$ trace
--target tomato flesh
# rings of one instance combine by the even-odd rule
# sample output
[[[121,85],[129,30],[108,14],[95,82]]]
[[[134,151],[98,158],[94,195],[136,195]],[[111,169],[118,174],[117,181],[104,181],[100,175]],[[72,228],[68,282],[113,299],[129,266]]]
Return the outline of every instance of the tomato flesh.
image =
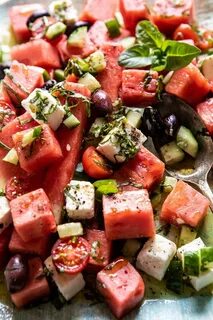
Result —
[[[88,262],[89,259],[90,247],[88,243],[84,238],[80,237],[76,238],[78,239],[67,238],[58,240],[53,247],[51,254],[52,255],[52,259],[56,267],[59,271],[60,272],[64,272],[70,274],[75,274],[82,271],[86,266]]]
[[[109,166],[107,162],[103,157],[103,156],[99,154],[93,146],[89,146],[85,151],[82,158],[82,163],[84,170],[88,176],[93,177],[91,178],[98,179],[107,178],[111,176],[113,172],[111,168]]]

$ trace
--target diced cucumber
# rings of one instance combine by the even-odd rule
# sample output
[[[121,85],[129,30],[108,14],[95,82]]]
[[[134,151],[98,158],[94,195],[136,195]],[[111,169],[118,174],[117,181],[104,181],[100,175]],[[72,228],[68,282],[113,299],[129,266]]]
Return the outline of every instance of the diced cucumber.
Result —
[[[151,199],[151,203],[154,210],[158,210],[160,205],[161,205],[162,198],[162,194],[160,192],[159,194],[155,194]]]
[[[80,121],[72,114],[67,118],[63,121],[63,122],[65,126],[71,129],[72,128],[73,128],[77,127],[80,123]]]
[[[213,247],[205,247],[200,249],[201,259],[201,270],[203,271],[207,270],[211,268],[213,268]]]
[[[81,223],[79,222],[70,222],[72,223],[68,223],[60,225],[57,226],[57,230],[59,235],[59,238],[64,238],[74,236],[78,236],[83,235],[83,228]]]
[[[139,240],[135,239],[127,239],[122,249],[122,253],[124,257],[129,258],[134,258],[139,250],[141,246],[141,244]]]
[[[201,257],[200,250],[193,252],[189,251],[184,253],[183,260],[183,268],[185,273],[189,276],[199,276],[201,267]]]
[[[87,33],[87,27],[85,26],[78,28],[71,33],[68,39],[68,46],[76,47],[81,48],[84,46]]]
[[[180,233],[180,229],[177,226],[171,225],[170,229],[167,235],[166,236],[167,239],[173,242],[177,245],[179,238]]]
[[[201,70],[206,79],[210,81],[213,81],[213,55],[209,55],[211,56],[208,56],[204,59],[202,63]]]
[[[209,209],[207,214],[200,229],[199,230],[199,235],[202,239],[206,246],[213,246],[213,231],[212,233],[213,227],[213,214],[211,210]]]
[[[45,33],[46,38],[50,40],[51,40],[65,33],[66,29],[67,28],[65,24],[59,21],[53,24],[48,27]]]
[[[57,82],[61,82],[65,80],[65,78],[64,71],[61,69],[56,69],[54,72],[54,77]]]
[[[35,66],[30,66],[29,68],[39,72],[41,73],[45,82],[51,79],[50,75],[47,70],[41,67]]]
[[[163,187],[162,191],[166,193],[170,193],[172,191],[176,184],[177,183],[177,179],[173,177],[167,176],[165,176],[165,178],[162,184],[161,185],[162,189]]]
[[[164,160],[167,165],[172,165],[182,161],[183,160],[185,155],[181,148],[177,145],[175,141],[173,141],[161,147],[161,153]]]
[[[16,148],[12,148],[6,155],[2,160],[6,162],[8,162],[12,164],[17,165],[19,160],[18,159],[18,155],[15,149]]]
[[[27,146],[28,145],[32,144],[34,140],[40,136],[42,131],[42,127],[40,126],[38,126],[31,129],[27,132],[25,134],[22,139],[22,146],[23,148]]]
[[[0,63],[3,63],[11,60],[11,56],[10,54],[11,52],[11,48],[9,46],[5,45],[0,45]]]
[[[118,19],[110,19],[106,21],[105,20],[105,24],[108,30],[109,36],[112,38],[117,37],[121,34],[120,30],[120,26],[117,20]]]
[[[89,73],[87,73],[83,75],[78,81],[79,83],[83,84],[92,92],[96,90],[97,89],[101,88],[101,85],[94,76]]]
[[[118,12],[115,12],[115,19],[116,19],[118,23],[121,28],[125,28],[125,25],[123,17],[120,11],[116,11]]]
[[[93,53],[87,58],[85,60],[89,65],[89,71],[92,73],[97,73],[103,71],[106,67],[106,61],[103,52],[99,50],[98,50]]]
[[[136,111],[134,111],[130,110],[130,112],[129,110],[126,116],[127,122],[131,125],[136,128],[139,128],[141,124],[141,122],[142,114]]]
[[[165,276],[166,282],[166,288],[170,290],[176,292],[174,293],[180,294],[183,290],[183,272],[182,265],[181,261],[174,259],[173,259],[170,264],[167,271]]]
[[[176,137],[178,147],[180,148],[190,155],[195,158],[197,154],[198,150],[198,143],[195,138],[191,131],[187,128],[183,126],[181,126],[177,133],[177,139]]]
[[[134,45],[136,40],[136,38],[134,37],[129,37],[125,38],[119,41],[119,42],[123,47],[123,48],[127,50],[128,49]]]
[[[180,247],[191,242],[195,239],[196,239],[197,233],[197,231],[193,228],[183,225],[181,228],[180,236],[179,240],[178,247]]]

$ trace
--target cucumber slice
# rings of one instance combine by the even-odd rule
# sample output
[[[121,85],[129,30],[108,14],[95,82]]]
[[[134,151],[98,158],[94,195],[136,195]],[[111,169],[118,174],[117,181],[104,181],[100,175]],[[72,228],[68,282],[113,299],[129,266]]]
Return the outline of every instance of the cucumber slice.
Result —
[[[69,128],[71,128],[69,129],[73,128],[77,127],[80,123],[80,122],[72,113],[68,118],[63,121],[64,125]]]
[[[89,71],[92,73],[97,73],[103,71],[106,67],[106,61],[103,52],[98,50],[90,55],[89,57],[85,59],[85,62],[88,63],[89,67]]]
[[[57,82],[61,82],[65,80],[65,78],[64,71],[60,69],[56,69],[54,72],[54,77]]]
[[[120,26],[117,20],[118,19],[112,19],[105,21],[105,24],[108,30],[109,36],[112,38],[117,37],[121,34],[120,30]]]
[[[201,270],[203,271],[207,270],[211,268],[213,268],[213,247],[205,247],[200,249],[201,259]]]
[[[73,223],[62,224],[64,225],[59,225],[58,224],[57,229],[59,236],[59,238],[62,238],[74,236],[78,236],[83,235],[83,228],[81,223],[79,222],[71,222]]]
[[[134,45],[136,40],[136,38],[134,37],[129,37],[125,38],[119,41],[119,42],[123,47],[123,48],[127,50],[128,49]]]
[[[120,11],[116,11],[118,12],[115,12],[115,19],[116,19],[118,23],[121,28],[125,28],[125,25],[123,17]]]
[[[67,28],[65,24],[59,21],[53,24],[48,27],[45,33],[46,38],[50,40],[51,40],[65,33],[66,29]]]
[[[182,161],[183,160],[185,155],[183,151],[179,147],[176,143],[177,142],[173,141],[163,146],[160,150],[165,163],[168,165],[172,165]]]
[[[181,126],[177,134],[177,139],[176,137],[178,147],[180,148],[190,155],[195,158],[197,154],[198,150],[198,143],[192,133],[189,129],[183,126]]]
[[[179,240],[178,247],[180,247],[191,242],[195,239],[196,239],[197,233],[198,232],[194,229],[190,227],[183,225],[181,228],[180,236]]]
[[[195,252],[188,251],[190,252],[188,252],[184,253],[183,260],[183,268],[185,273],[189,276],[199,276],[201,268],[201,257],[200,250],[199,250]]]
[[[141,124],[141,122],[142,114],[136,111],[134,111],[130,110],[130,112],[129,110],[126,116],[127,122],[131,125],[136,128],[139,128]]]
[[[165,176],[165,178],[162,184],[161,185],[162,189],[163,187],[162,191],[166,193],[170,193],[172,191],[176,184],[177,183],[177,179],[173,177],[167,176]]]
[[[36,127],[33,127],[35,128],[31,129],[27,132],[26,133],[23,137],[22,140],[22,146],[23,148],[27,146],[28,145],[32,144],[34,140],[38,138],[41,134],[42,130],[42,127],[40,126]]]
[[[209,55],[211,56],[207,56],[203,61],[201,66],[201,70],[206,79],[210,81],[213,81],[213,55]]]
[[[2,160],[9,163],[16,165],[18,164],[19,158],[18,160],[18,155],[15,149],[16,148],[12,148],[6,155]]]
[[[80,27],[73,31],[70,35],[67,42],[68,46],[76,47],[81,48],[84,46],[87,33],[87,29],[89,29],[85,26],[81,27]]]
[[[135,239],[127,239],[122,249],[122,253],[124,257],[128,258],[132,258],[135,257],[141,246],[141,244],[139,240]]]
[[[101,88],[101,85],[100,84],[94,76],[89,73],[87,73],[83,75],[78,81],[79,83],[83,84],[92,92],[96,90],[97,89]]]

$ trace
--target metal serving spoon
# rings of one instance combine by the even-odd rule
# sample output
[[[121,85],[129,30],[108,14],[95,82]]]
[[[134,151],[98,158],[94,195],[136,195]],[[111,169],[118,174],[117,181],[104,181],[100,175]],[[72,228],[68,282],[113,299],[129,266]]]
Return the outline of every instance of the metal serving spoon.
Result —
[[[213,194],[211,190],[207,181],[208,174],[213,165],[213,142],[211,137],[206,133],[206,129],[199,115],[195,112],[193,108],[178,98],[172,95],[166,93],[162,95],[162,99],[157,105],[159,111],[162,117],[165,117],[171,114],[175,114],[177,118],[181,123],[183,125],[187,127],[191,130],[198,142],[199,146],[199,151],[194,164],[194,169],[192,173],[188,174],[181,174],[181,172],[174,168],[166,165],[166,168],[168,174],[178,179],[180,179],[193,184],[199,187],[203,194],[208,197],[211,203],[210,206],[213,211]],[[154,141],[153,141],[158,152],[159,150]]]

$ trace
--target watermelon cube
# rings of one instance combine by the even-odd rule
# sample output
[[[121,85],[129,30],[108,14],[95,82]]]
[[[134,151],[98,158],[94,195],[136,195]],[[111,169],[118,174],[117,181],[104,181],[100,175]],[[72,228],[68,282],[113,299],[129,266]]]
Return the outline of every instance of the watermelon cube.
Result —
[[[148,9],[144,0],[120,0],[120,11],[122,14],[124,19],[125,25],[125,27],[129,30],[134,34],[137,23],[142,20],[148,19],[149,13]]]
[[[112,43],[107,43],[103,45],[102,45],[100,49],[102,50],[105,56],[106,62],[106,66],[105,70],[104,70],[98,74],[97,78],[101,85],[102,89],[106,91],[109,95],[113,102],[114,101],[118,98],[118,95],[122,80],[122,69],[118,64],[118,58],[124,49],[121,45]]]
[[[35,88],[41,87],[44,83],[43,76],[40,70],[33,68],[17,61],[13,61],[9,70],[3,81],[3,86],[14,103],[15,105],[19,105],[22,100],[26,98]],[[28,55],[30,56],[33,54],[31,53]]]
[[[124,191],[118,193],[111,196],[103,196],[103,210],[105,229],[107,239],[113,240],[118,239],[138,238],[143,237],[152,237],[155,233],[154,219],[152,206],[149,197],[148,191],[144,189],[140,190]]]
[[[152,19],[153,21],[157,26],[161,32],[171,35],[175,30],[181,23],[186,23],[188,24],[194,22],[194,0],[187,0],[179,1],[178,3],[172,0],[156,0],[152,9]]]
[[[18,61],[26,64],[27,65],[42,67],[46,69],[56,68],[60,68],[61,65],[60,62],[59,56],[57,50],[48,42],[42,39],[38,39],[26,43],[14,46],[11,51],[11,58]]]
[[[113,177],[120,183],[126,182],[128,181],[130,185],[142,185],[140,186],[151,191],[162,179],[165,171],[165,167],[164,163],[160,160],[152,153],[143,146],[142,146],[140,150],[133,159],[131,159],[126,163],[118,170],[115,173]]]
[[[209,98],[209,99],[197,105],[196,110],[199,115],[203,121],[211,136],[213,136],[213,98]]]
[[[48,125],[44,124],[40,126],[32,129],[22,131],[17,133],[13,135],[14,146],[17,152],[21,168],[30,173],[37,171],[45,167],[49,164],[57,160],[62,158],[62,152],[59,144],[53,132]],[[41,130],[39,136],[31,143],[23,146],[23,141],[24,137],[32,131],[36,130],[38,127]]]
[[[184,100],[193,106],[201,102],[206,96],[210,90],[210,86],[207,79],[204,77],[197,67],[192,64],[190,64],[184,68],[178,70],[174,72],[170,80],[165,88],[166,92],[173,94]]]
[[[9,244],[9,249],[11,253],[15,254],[17,253],[29,255],[35,255],[40,256],[44,260],[47,256],[48,251],[49,247],[49,237],[44,235],[40,238],[36,239],[36,241],[32,240],[33,241],[24,242],[15,229],[14,228]]]
[[[21,291],[11,294],[11,298],[16,307],[19,308],[23,307],[31,303],[39,300],[48,296],[50,292],[48,283],[45,276],[41,259],[37,257],[28,260],[28,263],[29,273],[27,282],[25,286]]]
[[[114,17],[114,15],[118,8],[118,0],[108,0],[107,2],[104,0],[87,0],[85,5],[82,11],[80,16],[80,20],[87,21],[93,23],[98,20],[102,20],[104,21],[106,20]]]
[[[210,202],[206,197],[186,183],[182,181],[178,181],[172,191],[168,196],[164,202],[161,210],[160,217],[163,220],[171,224],[177,225],[186,224],[192,227],[197,227],[206,215]]]
[[[98,271],[104,267],[109,264],[110,260],[112,246],[112,242],[106,238],[106,236],[105,231],[101,230],[91,229],[87,229],[85,237],[89,243],[91,247],[91,253],[89,261],[87,266],[87,270],[96,271]]]
[[[26,242],[43,237],[45,237],[51,233],[56,231],[56,226],[54,217],[51,210],[51,206],[48,198],[43,189],[37,189],[37,190],[30,192],[12,200],[10,203],[12,217],[14,226],[18,234],[22,240]]]
[[[107,266],[101,271],[97,275],[97,288],[101,294],[102,294],[114,315],[118,318],[120,318],[137,306],[143,299],[145,287],[142,277],[128,261],[122,258],[121,257]]]
[[[122,75],[122,80],[121,97],[124,103],[128,105],[137,105],[141,104],[145,106],[149,105],[155,102],[156,95],[158,88],[158,73],[154,71],[150,71],[142,70],[130,69],[132,70],[123,70]]]
[[[14,6],[9,10],[9,14],[11,26],[17,42],[24,42],[29,40],[31,34],[26,24],[28,18],[36,11],[40,11],[44,9],[43,5],[36,3],[32,3],[34,4],[26,4]]]

